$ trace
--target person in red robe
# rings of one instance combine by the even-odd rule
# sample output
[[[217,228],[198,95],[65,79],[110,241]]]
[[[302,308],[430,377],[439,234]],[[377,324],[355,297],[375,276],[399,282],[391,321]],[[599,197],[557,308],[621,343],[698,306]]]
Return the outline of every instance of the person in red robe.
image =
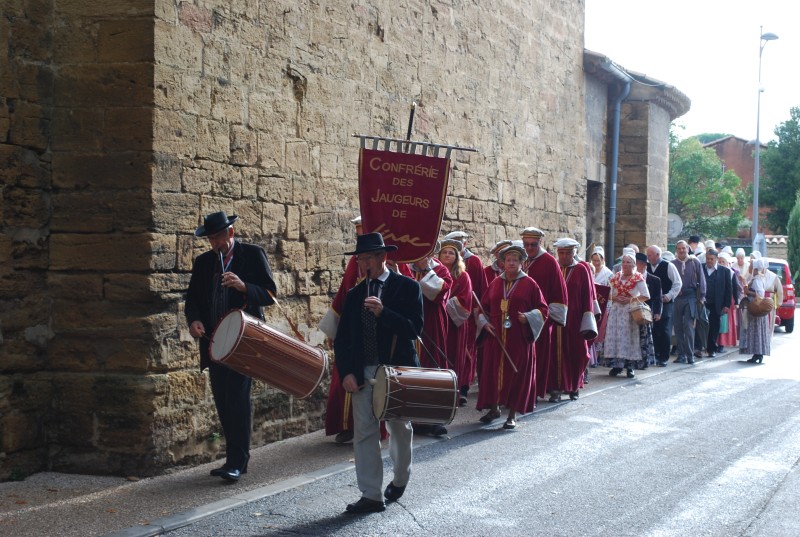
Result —
[[[454,231],[445,236],[443,240],[457,240],[462,243],[462,250],[460,253],[464,263],[471,282],[473,292],[480,299],[488,286],[488,282],[481,259],[467,248],[469,238],[469,234],[463,231]],[[477,357],[477,352],[476,337],[477,329],[474,320],[471,316],[467,321],[467,354],[471,357]],[[471,359],[471,364],[472,368],[463,379],[467,386],[471,385],[474,379],[477,363],[477,359]]]
[[[345,391],[340,380],[337,368],[333,366],[329,393],[326,405],[325,424],[325,432],[326,436],[336,435],[334,439],[335,443],[342,444],[349,442],[353,439],[354,433],[353,419],[351,403],[351,394]],[[319,324],[319,328],[329,340],[329,346],[332,347],[337,334],[339,321],[347,292],[363,280],[365,276],[360,272],[357,261],[356,256],[350,256],[340,285],[330,307],[326,312]],[[359,216],[351,220],[355,227],[356,235],[362,235],[361,217]],[[389,436],[383,421],[381,427],[381,439],[385,440]],[[410,274],[410,270],[406,267],[406,271]]]
[[[521,244],[514,244],[503,249],[499,255],[504,262],[505,272],[492,282],[481,300],[481,306],[475,313],[480,337],[484,339],[484,363],[481,371],[480,386],[477,409],[489,411],[479,420],[487,424],[500,417],[499,405],[504,405],[509,411],[503,428],[512,429],[516,427],[516,413],[532,408],[532,402],[535,398],[534,388],[536,355],[535,342],[542,332],[548,313],[548,308],[538,284],[521,270],[526,254]]]
[[[421,365],[426,368],[449,369],[455,370],[455,361],[446,353],[448,320],[446,310],[446,305],[453,282],[452,278],[448,269],[432,256],[428,256],[414,262],[411,266],[413,277],[419,284],[422,290],[424,323],[417,350]],[[412,423],[416,433],[425,433],[435,436],[447,435],[447,429],[442,425],[435,425]]]
[[[504,268],[502,262],[498,257],[499,251],[512,244],[512,240],[502,240],[497,242],[490,252],[493,257],[495,258],[493,262],[484,268],[487,283],[487,287],[497,277],[504,272]]]
[[[544,398],[547,394],[547,381],[549,377],[551,365],[555,359],[556,346],[555,337],[555,326],[564,326],[566,322],[568,301],[568,295],[565,282],[559,264],[553,256],[544,250],[541,244],[545,232],[535,227],[529,227],[522,230],[521,235],[523,244],[528,257],[522,268],[541,288],[549,308],[549,315],[541,336],[536,342],[537,368],[536,377],[538,381],[536,387],[536,396]]]
[[[547,390],[552,400],[559,401],[562,393],[567,393],[572,401],[579,397],[579,390],[584,384],[584,374],[590,359],[588,341],[597,337],[598,329],[595,315],[598,311],[592,271],[586,263],[577,261],[578,242],[569,238],[561,238],[553,244],[557,252],[558,260],[567,289],[569,307],[565,326],[555,325],[556,338],[555,359],[550,368],[550,375],[547,382]]]
[[[444,239],[438,253],[438,259],[450,272],[453,282],[446,308],[448,323],[446,353],[455,366],[459,390],[459,406],[466,406],[469,388],[473,379],[474,363],[474,356],[468,349],[469,320],[473,302],[473,290],[471,280],[460,254],[463,248],[459,241],[451,239]]]

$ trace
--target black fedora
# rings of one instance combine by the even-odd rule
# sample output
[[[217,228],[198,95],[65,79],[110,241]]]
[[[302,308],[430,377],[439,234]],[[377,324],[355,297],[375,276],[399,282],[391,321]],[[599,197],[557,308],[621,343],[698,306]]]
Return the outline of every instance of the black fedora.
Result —
[[[233,215],[229,218],[224,211],[213,213],[205,216],[203,225],[197,228],[194,235],[200,237],[213,235],[227,228],[231,225],[238,219],[238,215]]]
[[[384,242],[382,234],[377,232],[357,235],[357,242],[355,251],[349,252],[345,252],[345,255],[356,255],[376,251],[393,251],[397,250],[397,246],[384,244]]]

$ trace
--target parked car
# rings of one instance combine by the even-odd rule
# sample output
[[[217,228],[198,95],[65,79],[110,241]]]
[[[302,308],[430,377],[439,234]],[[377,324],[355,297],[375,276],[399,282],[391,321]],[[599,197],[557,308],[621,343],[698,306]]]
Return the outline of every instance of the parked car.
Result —
[[[769,264],[769,270],[775,273],[780,280],[783,288],[783,295],[784,300],[782,305],[778,307],[776,321],[776,325],[778,325],[777,319],[781,319],[779,326],[784,326],[786,333],[792,333],[794,324],[794,317],[796,305],[795,288],[791,276],[791,272],[787,261],[782,259],[770,258],[766,258]]]

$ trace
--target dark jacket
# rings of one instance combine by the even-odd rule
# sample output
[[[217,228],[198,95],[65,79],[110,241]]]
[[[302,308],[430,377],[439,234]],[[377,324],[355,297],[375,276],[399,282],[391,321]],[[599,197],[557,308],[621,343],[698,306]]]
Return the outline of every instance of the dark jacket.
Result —
[[[732,298],[732,275],[730,269],[721,265],[717,265],[718,274],[713,278],[713,286],[708,278],[707,268],[704,264],[702,268],[703,276],[707,281],[706,300],[706,306],[710,310],[712,306],[716,315],[721,315],[721,309],[725,307],[730,307]]]
[[[651,309],[653,315],[661,315],[663,303],[661,299],[662,297],[662,288],[661,279],[653,274],[645,271],[646,283],[650,296],[647,302]]]
[[[242,309],[254,316],[264,320],[263,307],[274,303],[268,292],[276,293],[276,288],[265,252],[261,247],[235,241],[233,257],[228,271],[235,273],[246,284],[247,292],[243,293],[227,287],[227,310]],[[195,259],[192,270],[192,274],[186,296],[185,315],[188,325],[198,319],[202,322],[209,338],[221,319],[217,319],[214,311],[213,302],[214,293],[220,279],[221,271],[219,254],[213,251],[209,251],[200,255]],[[200,338],[201,371],[210,365],[209,349],[210,339]]]
[[[384,285],[380,298],[383,305],[382,313],[377,319],[377,338],[380,364],[419,367],[419,363],[415,343],[421,333],[423,324],[423,305],[421,289],[416,280],[391,272]],[[348,374],[353,374],[359,385],[364,384],[364,374],[365,360],[363,353],[361,312],[366,295],[366,279],[347,292],[334,345],[336,364],[340,379],[344,380]]]

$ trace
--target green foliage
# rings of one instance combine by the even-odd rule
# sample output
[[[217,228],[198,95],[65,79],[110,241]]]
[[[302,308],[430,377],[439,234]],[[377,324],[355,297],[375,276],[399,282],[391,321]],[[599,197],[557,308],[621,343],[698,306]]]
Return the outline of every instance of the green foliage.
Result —
[[[800,107],[793,107],[790,111],[790,119],[780,124],[775,130],[778,140],[770,142],[767,147],[761,154],[761,171],[764,179],[760,181],[760,197],[764,206],[772,208],[766,219],[770,228],[779,234],[785,233],[790,211],[795,204],[796,195],[800,189]]]
[[[671,136],[669,191],[669,211],[679,215],[684,223],[684,235],[694,234],[712,238],[722,238],[735,236],[738,228],[746,226],[745,212],[750,203],[751,193],[740,188],[741,180],[732,170],[723,171],[722,163],[713,149],[703,147],[699,140],[693,137],[681,141]]]
[[[731,136],[729,134],[721,133],[703,133],[695,136],[700,142],[700,143],[704,145],[710,142]]]
[[[790,212],[787,225],[788,238],[787,259],[790,269],[794,271],[793,280],[797,282],[800,271],[800,192],[798,192],[794,206]]]

